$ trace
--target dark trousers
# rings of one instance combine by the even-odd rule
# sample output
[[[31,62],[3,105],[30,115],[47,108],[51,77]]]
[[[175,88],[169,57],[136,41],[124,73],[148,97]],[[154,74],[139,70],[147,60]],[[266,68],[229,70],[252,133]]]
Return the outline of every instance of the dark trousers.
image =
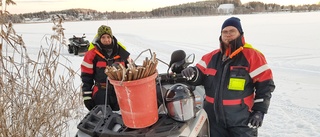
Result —
[[[225,124],[221,119],[217,121],[216,118],[214,111],[214,107],[213,104],[206,101],[204,101],[204,108],[206,111],[209,119],[210,127],[210,136],[213,137],[257,137],[257,129],[249,128],[248,125],[248,120],[250,113],[248,110],[248,108],[245,104],[228,106],[224,106],[225,122]]]
[[[106,91],[108,92],[107,101],[107,105],[108,105],[113,109],[111,110],[116,111],[120,110],[116,96],[114,89],[113,88]],[[106,90],[105,88],[100,88],[102,89],[98,88],[100,89],[95,93],[93,97],[93,102],[94,100],[95,105],[103,105],[105,104]]]

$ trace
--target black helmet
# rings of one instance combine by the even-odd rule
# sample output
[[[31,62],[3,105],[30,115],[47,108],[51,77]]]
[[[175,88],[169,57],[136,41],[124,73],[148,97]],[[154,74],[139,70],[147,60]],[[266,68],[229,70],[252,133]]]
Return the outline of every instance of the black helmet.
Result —
[[[169,90],[167,91],[165,101],[166,107],[168,111],[168,115],[175,120],[180,121],[186,121],[194,117],[195,115],[195,97],[193,93],[189,89],[186,85],[178,83],[171,86]]]

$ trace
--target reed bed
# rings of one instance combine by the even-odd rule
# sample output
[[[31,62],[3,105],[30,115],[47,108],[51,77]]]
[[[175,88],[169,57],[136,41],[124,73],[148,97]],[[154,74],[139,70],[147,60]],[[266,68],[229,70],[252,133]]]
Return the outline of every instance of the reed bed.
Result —
[[[2,31],[0,35],[2,39],[0,46],[0,131],[0,137],[46,137],[75,136],[68,134],[69,130],[69,121],[82,118],[82,115],[79,108],[83,106],[79,88],[81,85],[74,85],[74,79],[79,76],[76,70],[66,65],[71,62],[60,54],[61,47],[64,46],[64,36],[61,18],[57,20],[53,20],[54,24],[53,28],[54,34],[49,37],[45,37],[46,45],[41,45],[36,59],[31,59],[27,51],[28,46],[24,44],[22,37],[16,34],[11,23],[6,24],[2,23]]]

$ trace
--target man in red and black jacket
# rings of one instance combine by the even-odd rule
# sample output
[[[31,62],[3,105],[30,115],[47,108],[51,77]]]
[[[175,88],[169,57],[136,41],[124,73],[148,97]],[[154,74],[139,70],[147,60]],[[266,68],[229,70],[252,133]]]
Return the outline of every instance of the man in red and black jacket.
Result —
[[[182,75],[187,78],[190,83],[194,85],[203,85],[205,89],[205,95],[204,108],[208,114],[210,125],[210,133],[212,137],[253,137],[257,136],[257,128],[261,126],[264,116],[267,112],[270,104],[271,94],[275,88],[271,69],[269,68],[264,55],[249,44],[245,42],[241,25],[239,18],[231,17],[224,22],[221,29],[220,44],[220,48],[204,55],[201,60],[197,63],[195,67],[190,67],[183,70]]]
[[[105,73],[106,66],[110,66],[115,64],[120,63],[125,67],[128,62],[129,56],[130,54],[123,46],[118,44],[117,39],[112,35],[112,31],[109,26],[101,25],[98,29],[97,35],[93,41],[94,48],[93,48],[86,52],[81,65],[82,92],[83,94],[84,104],[89,111],[97,105],[105,104],[106,91],[106,87],[108,87],[107,92],[107,104],[115,111],[119,110],[119,107],[114,88],[109,82],[107,84],[107,76]]]

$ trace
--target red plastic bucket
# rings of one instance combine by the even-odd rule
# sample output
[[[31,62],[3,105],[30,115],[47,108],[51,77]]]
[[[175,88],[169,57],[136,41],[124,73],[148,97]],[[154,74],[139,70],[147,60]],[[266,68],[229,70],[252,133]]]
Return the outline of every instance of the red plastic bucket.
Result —
[[[157,98],[156,93],[156,82],[155,78],[157,77],[157,73],[156,73],[148,77],[132,81],[117,81],[109,79],[110,83],[114,85],[115,90],[120,109],[123,121],[126,126],[130,128],[144,128],[152,125],[157,122],[158,118]]]

